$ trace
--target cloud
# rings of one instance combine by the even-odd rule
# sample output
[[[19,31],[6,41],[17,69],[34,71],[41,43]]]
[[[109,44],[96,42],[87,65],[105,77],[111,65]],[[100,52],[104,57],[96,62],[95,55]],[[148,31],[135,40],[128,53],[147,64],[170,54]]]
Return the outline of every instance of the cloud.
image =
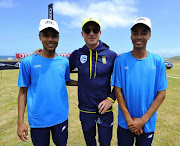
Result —
[[[10,8],[14,7],[14,5],[13,0],[1,0],[0,3],[0,7],[6,8]]]
[[[87,18],[88,17],[94,17],[98,18],[100,22],[103,29],[108,28],[126,27],[130,25],[136,17],[137,10],[134,5],[135,5],[135,0],[88,0],[84,1],[80,0],[80,1],[73,2],[67,1],[56,1],[54,4],[54,12],[62,16],[66,17],[67,22],[62,22],[65,24],[75,27],[80,27],[82,23],[83,19]]]

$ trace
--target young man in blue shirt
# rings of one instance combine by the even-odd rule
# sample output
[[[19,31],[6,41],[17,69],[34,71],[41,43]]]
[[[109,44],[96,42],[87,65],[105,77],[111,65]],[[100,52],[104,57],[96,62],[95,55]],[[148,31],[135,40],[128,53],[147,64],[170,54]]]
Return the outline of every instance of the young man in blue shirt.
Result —
[[[152,142],[154,134],[156,121],[157,117],[157,110],[165,98],[167,85],[166,72],[165,64],[163,58],[147,51],[146,47],[147,43],[151,36],[151,23],[149,18],[141,17],[136,19],[134,24],[131,29],[131,38],[133,45],[133,50],[127,53],[122,54],[117,58],[115,62],[111,84],[113,86],[115,86],[115,94],[118,101],[119,106],[118,123],[118,129],[117,133],[118,137],[118,146],[133,146],[134,138],[136,138],[136,146],[150,146]]]
[[[55,21],[48,19],[41,19],[39,27],[39,38],[43,45],[43,49],[40,54],[35,56],[34,54],[25,58],[21,62],[20,70],[19,72],[18,87],[20,87],[19,91],[18,100],[18,126],[17,133],[21,140],[26,141],[28,140],[28,130],[27,126],[24,122],[24,115],[26,104],[27,104],[28,119],[31,130],[31,138],[34,146],[45,146],[49,145],[50,141],[50,131],[52,134],[52,138],[54,142],[57,146],[65,146],[67,142],[68,134],[68,96],[66,86],[66,84],[72,85],[76,85],[78,84],[70,79],[70,72],[69,61],[65,58],[58,55],[55,51],[59,41],[59,29],[57,24]]]
[[[112,140],[113,120],[112,104],[116,98],[114,93],[114,89],[111,93],[110,81],[113,68],[114,62],[117,56],[117,54],[109,49],[109,46],[99,40],[101,35],[100,22],[95,18],[92,17],[84,19],[82,26],[82,31],[81,33],[86,43],[83,47],[79,49],[74,51],[71,55],[69,59],[70,65],[71,70],[78,68],[78,95],[80,114],[80,119],[85,139],[87,146],[96,146],[96,126],[98,126],[98,137],[100,145],[106,146],[110,146],[111,138]],[[37,54],[42,50],[40,49],[32,53]]]
[[[82,26],[82,31],[81,33],[86,43],[83,47],[79,49],[74,51],[69,58],[71,70],[72,69],[78,68],[78,95],[80,114],[80,119],[85,139],[87,146],[96,146],[96,140],[95,138],[96,134],[96,124],[98,127],[98,137],[100,145],[106,146],[110,146],[111,139],[112,137],[113,119],[112,104],[116,99],[113,93],[111,93],[110,81],[113,68],[114,62],[117,56],[117,54],[110,50],[108,46],[99,40],[101,35],[100,25],[99,21],[95,18],[92,17],[84,19]]]

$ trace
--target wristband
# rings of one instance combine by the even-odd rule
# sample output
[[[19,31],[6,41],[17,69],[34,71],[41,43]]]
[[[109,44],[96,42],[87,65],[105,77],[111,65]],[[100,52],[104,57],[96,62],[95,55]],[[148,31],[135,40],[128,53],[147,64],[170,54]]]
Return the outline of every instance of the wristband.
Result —
[[[108,97],[106,98],[110,99],[113,103],[115,102],[112,98]]]

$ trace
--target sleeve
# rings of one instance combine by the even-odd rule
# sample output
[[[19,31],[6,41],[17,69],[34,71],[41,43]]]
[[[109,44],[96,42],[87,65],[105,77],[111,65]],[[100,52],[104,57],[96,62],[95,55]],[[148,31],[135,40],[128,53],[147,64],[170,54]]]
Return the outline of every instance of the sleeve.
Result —
[[[114,90],[114,87],[111,93],[109,98],[108,96],[107,98],[113,101],[113,104],[115,102],[116,98]]]
[[[114,65],[112,78],[111,82],[111,86],[115,86],[121,88],[122,88],[121,81],[122,80],[121,77],[121,70],[120,61],[119,57],[117,58],[116,59]]]
[[[70,55],[69,59],[70,69],[71,71],[75,69],[77,66],[76,65],[77,51],[76,50]]]
[[[164,60],[161,62],[160,71],[160,72],[158,84],[158,91],[162,91],[166,89],[168,86],[166,74],[166,69],[165,65]]]
[[[18,83],[18,87],[29,87],[31,81],[30,78],[31,80],[30,73],[30,65],[28,64],[29,62],[22,60],[20,66],[19,72]]]
[[[67,82],[71,80],[70,77],[70,69],[69,60],[67,60],[67,64],[66,68],[65,79]]]
[[[113,104],[115,102],[116,98],[114,88],[113,89],[111,93],[109,98],[108,96],[109,99],[113,101]],[[114,57],[113,65],[114,67],[114,63],[117,57],[117,54],[115,52],[114,54],[113,58]]]
[[[117,57],[118,57],[116,53],[114,51],[113,62],[113,66],[114,68],[115,61]],[[112,72],[113,72],[113,71],[112,70]]]

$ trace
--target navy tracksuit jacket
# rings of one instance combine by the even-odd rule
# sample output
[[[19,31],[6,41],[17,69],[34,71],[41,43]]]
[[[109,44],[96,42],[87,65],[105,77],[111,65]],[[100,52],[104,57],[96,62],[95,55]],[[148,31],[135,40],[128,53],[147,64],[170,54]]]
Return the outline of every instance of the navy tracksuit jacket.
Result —
[[[114,91],[111,95],[111,89],[110,82],[111,76],[113,69],[114,62],[117,56],[116,52],[111,51],[108,46],[100,41],[99,40],[99,45],[93,50],[88,49],[86,45],[79,49],[74,51],[69,58],[71,70],[75,69],[77,66],[78,70],[78,91],[79,109],[82,111],[96,112],[98,107],[98,104],[102,101],[108,97],[115,101],[115,98]]]

